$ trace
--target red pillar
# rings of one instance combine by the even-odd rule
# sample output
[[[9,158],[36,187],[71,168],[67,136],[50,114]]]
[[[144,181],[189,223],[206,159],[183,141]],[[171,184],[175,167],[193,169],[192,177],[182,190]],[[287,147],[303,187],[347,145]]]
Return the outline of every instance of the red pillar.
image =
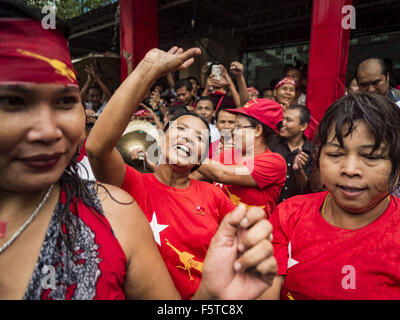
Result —
[[[310,45],[310,52],[308,66],[307,101],[307,106],[311,113],[311,122],[309,128],[305,131],[308,137],[313,138],[319,123],[328,107],[336,100],[344,95],[347,67],[348,53],[350,34],[350,28],[342,28],[342,20],[346,18],[346,13],[342,13],[342,7],[352,4],[352,0],[313,0],[313,6]]]
[[[158,13],[157,0],[119,0],[120,10],[120,20],[121,74],[121,83],[126,78],[150,49],[158,47]]]

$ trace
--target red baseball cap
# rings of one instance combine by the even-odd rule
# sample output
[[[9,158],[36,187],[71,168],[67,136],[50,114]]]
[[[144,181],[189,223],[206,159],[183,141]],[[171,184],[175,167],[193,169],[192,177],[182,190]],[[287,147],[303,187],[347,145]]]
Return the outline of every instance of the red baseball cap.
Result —
[[[236,114],[242,114],[256,119],[263,123],[279,134],[278,124],[283,121],[283,110],[282,106],[278,103],[276,101],[264,98],[260,98],[251,100],[242,107],[237,109],[227,109],[226,111]]]

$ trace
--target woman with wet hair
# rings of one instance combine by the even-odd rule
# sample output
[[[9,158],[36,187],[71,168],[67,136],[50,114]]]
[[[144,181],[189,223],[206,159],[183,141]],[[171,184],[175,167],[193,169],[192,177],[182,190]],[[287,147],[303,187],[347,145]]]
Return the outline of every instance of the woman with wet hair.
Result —
[[[57,21],[57,30],[42,29],[40,10],[29,9],[14,1],[2,0],[0,4],[0,234],[0,299],[176,299],[180,297],[157,249],[148,223],[139,207],[129,194],[114,186],[80,180],[77,170],[77,149],[85,129],[85,113],[81,103],[76,75],[72,65],[62,23]],[[210,245],[207,259],[202,266],[204,279],[193,297],[202,299],[215,298],[229,299],[254,298],[270,283],[269,272],[273,272],[276,266],[272,256],[272,247],[267,256],[256,246],[269,238],[270,226],[259,222],[260,215],[256,210],[245,212],[244,208],[237,208],[222,221],[219,229]],[[177,68],[191,58],[193,51],[185,55],[176,55],[160,64],[158,68]],[[183,267],[189,267],[194,263],[190,257],[183,255]],[[261,274],[256,275],[244,271],[255,266]],[[239,258],[237,244],[243,243],[244,254]],[[236,236],[240,228],[241,236]]]
[[[398,185],[400,169],[400,110],[392,101],[380,95],[364,93],[345,96],[334,103],[327,111],[320,123],[316,139],[318,148],[317,157],[322,181],[328,191],[306,195],[295,196],[278,205],[271,218],[274,229],[273,240],[275,256],[278,262],[278,275],[274,280],[273,286],[264,293],[263,298],[287,299],[400,299],[400,271],[398,267],[400,260],[400,199],[390,195]]]

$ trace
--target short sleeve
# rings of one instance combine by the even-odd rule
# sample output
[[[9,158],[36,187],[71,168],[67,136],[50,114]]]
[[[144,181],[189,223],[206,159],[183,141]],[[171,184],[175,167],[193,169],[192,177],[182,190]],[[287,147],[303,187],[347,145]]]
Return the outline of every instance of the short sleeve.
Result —
[[[282,208],[283,203],[278,205],[274,211],[271,216],[270,221],[273,227],[273,238],[272,243],[274,252],[274,256],[277,262],[278,266],[278,275],[286,275],[287,271],[287,265],[289,257],[288,248],[289,243],[288,236],[286,233],[281,221],[280,209]]]
[[[144,189],[143,178],[141,173],[130,166],[126,164],[125,165],[126,170],[125,177],[123,183],[121,187],[124,191],[128,192],[138,203],[141,203],[141,199],[144,195]]]
[[[251,160],[246,162],[245,165],[248,170],[260,189],[263,189],[271,185],[277,185],[285,183],[286,175],[286,161],[279,153],[266,152],[261,155],[255,157]]]

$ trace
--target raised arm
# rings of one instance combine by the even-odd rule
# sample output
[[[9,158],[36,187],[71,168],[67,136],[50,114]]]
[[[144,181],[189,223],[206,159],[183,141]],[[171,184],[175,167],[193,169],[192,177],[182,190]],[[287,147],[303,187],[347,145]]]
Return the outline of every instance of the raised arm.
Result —
[[[240,102],[240,106],[242,106],[246,104],[249,100],[249,96],[246,83],[244,78],[243,71],[243,65],[239,62],[235,61],[233,62],[232,62],[230,67],[230,71],[235,78],[236,78],[237,84],[239,90]]]
[[[183,49],[174,47],[167,52],[157,49],[150,50],[136,68],[121,85],[110,99],[100,117],[91,131],[86,144],[86,149],[91,166],[95,175],[98,180],[107,183],[121,187],[125,176],[125,166],[121,155],[115,147],[133,115],[140,103],[155,81],[170,72],[180,69],[185,69],[193,63],[194,57],[201,53],[200,49],[194,48],[188,50],[184,52]]]
[[[221,80],[220,82],[227,88],[231,91],[233,100],[234,100],[235,105],[237,108],[241,107],[240,102],[240,97],[238,92],[230,76],[225,67],[221,65],[222,71]]]
[[[168,73],[166,76],[168,84],[170,89],[174,89],[175,83],[174,77],[172,73]]]
[[[92,76],[94,80],[98,84],[105,96],[107,100],[111,98],[112,94],[110,90],[105,83],[101,80],[100,75],[94,73]]]
[[[93,80],[90,71],[90,67],[88,66],[85,67],[85,71],[87,74],[87,79],[81,90],[80,94],[82,102],[86,102],[87,100],[87,95],[88,89]]]

